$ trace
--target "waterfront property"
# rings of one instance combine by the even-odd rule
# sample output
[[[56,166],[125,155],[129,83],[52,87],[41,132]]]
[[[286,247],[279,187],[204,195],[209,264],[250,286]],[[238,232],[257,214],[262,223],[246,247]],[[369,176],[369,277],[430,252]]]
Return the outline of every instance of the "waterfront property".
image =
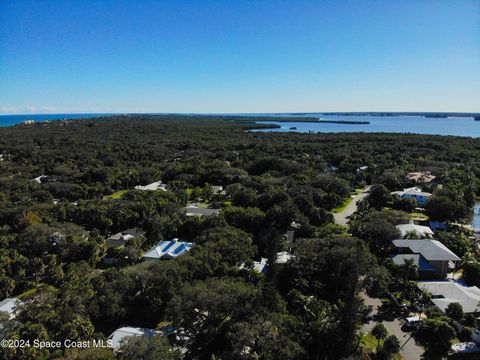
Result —
[[[417,187],[414,187],[410,188],[404,189],[400,191],[395,191],[390,194],[394,195],[398,195],[402,198],[412,198],[416,200],[419,206],[423,207],[426,203],[428,199],[432,194],[427,192],[423,192],[421,188]]]
[[[460,260],[460,258],[439,241],[427,239],[425,240],[411,240],[399,239],[392,242],[396,249],[396,253],[389,256],[395,264],[400,265],[404,264],[406,260],[413,260],[418,267],[419,273],[421,278],[427,278],[431,279],[438,278],[446,278],[448,272],[454,270],[456,262]]]
[[[142,258],[145,261],[152,261],[159,260],[172,259],[177,257],[189,251],[193,247],[193,243],[178,241],[177,237],[173,239],[168,241],[161,241],[144,254]]]
[[[452,281],[426,281],[422,282],[418,282],[417,286],[422,290],[424,290],[431,294],[431,302],[444,314],[449,304],[454,303],[458,303],[462,306],[464,313],[476,313],[480,311],[480,289],[475,286],[468,287]]]

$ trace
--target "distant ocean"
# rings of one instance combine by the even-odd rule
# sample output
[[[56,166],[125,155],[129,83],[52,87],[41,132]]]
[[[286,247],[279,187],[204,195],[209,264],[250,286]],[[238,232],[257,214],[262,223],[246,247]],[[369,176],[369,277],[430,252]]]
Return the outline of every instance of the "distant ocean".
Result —
[[[42,122],[52,120],[72,119],[85,118],[89,118],[110,115],[114,115],[110,113],[86,113],[80,114],[76,114],[35,114],[13,115],[0,115],[0,127],[9,126],[21,123],[26,120],[33,120],[36,122]]]

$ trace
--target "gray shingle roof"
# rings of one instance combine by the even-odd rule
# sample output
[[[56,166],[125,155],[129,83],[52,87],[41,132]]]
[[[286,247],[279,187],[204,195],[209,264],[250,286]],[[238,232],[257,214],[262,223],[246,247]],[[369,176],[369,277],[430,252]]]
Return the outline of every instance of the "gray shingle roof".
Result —
[[[420,254],[428,261],[457,261],[461,259],[443,244],[436,240],[408,240],[400,239],[398,240],[393,240],[393,244],[398,248],[408,248],[415,254]]]

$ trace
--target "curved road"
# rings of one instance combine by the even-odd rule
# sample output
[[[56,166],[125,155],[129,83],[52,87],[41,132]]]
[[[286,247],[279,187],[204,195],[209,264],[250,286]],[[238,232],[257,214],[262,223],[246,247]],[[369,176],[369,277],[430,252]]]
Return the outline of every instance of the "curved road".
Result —
[[[358,210],[357,203],[367,197],[371,187],[367,187],[360,193],[352,197],[352,200],[341,212],[333,214],[335,223],[344,226],[348,226],[349,218],[352,215]]]

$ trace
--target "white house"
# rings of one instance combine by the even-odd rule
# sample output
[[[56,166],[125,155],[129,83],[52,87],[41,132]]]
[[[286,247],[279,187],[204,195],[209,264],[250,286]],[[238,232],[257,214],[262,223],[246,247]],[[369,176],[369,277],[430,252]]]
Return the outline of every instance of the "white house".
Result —
[[[119,349],[123,340],[130,337],[135,336],[139,336],[152,337],[163,332],[157,330],[145,328],[133,327],[121,327],[113,332],[109,337],[108,340],[110,340],[112,344],[112,348],[115,350]]]
[[[431,237],[435,234],[434,233],[429,227],[425,226],[418,225],[416,224],[411,223],[407,224],[401,224],[396,226],[396,228],[400,231],[402,238],[403,238],[408,235],[413,233],[415,234],[420,238],[426,238]]]
[[[135,186],[135,189],[138,190],[151,191],[160,190],[167,191],[166,184],[163,184],[162,181],[158,181],[144,186],[140,185]]]
[[[432,194],[427,192],[423,192],[420,188],[416,187],[412,187],[412,188],[403,189],[402,191],[395,191],[390,194],[394,195],[398,195],[402,198],[412,198],[416,200],[419,205],[423,207],[426,203],[428,199]]]
[[[145,261],[159,260],[172,259],[177,257],[189,251],[193,247],[193,243],[178,241],[177,237],[173,239],[168,241],[162,241],[153,247],[143,255],[142,259]]]
[[[11,319],[15,318],[16,314],[16,307],[21,304],[20,300],[16,298],[6,298],[0,302],[0,312],[4,312],[8,314],[10,318]]]
[[[261,273],[266,274],[268,270],[268,260],[269,259],[261,257],[260,261],[254,261],[253,264],[253,269],[258,272]],[[295,257],[294,256],[294,255],[288,252],[284,251],[277,253],[277,257],[275,263],[278,264],[284,264],[288,262]],[[246,264],[241,264],[239,268],[244,269]]]

